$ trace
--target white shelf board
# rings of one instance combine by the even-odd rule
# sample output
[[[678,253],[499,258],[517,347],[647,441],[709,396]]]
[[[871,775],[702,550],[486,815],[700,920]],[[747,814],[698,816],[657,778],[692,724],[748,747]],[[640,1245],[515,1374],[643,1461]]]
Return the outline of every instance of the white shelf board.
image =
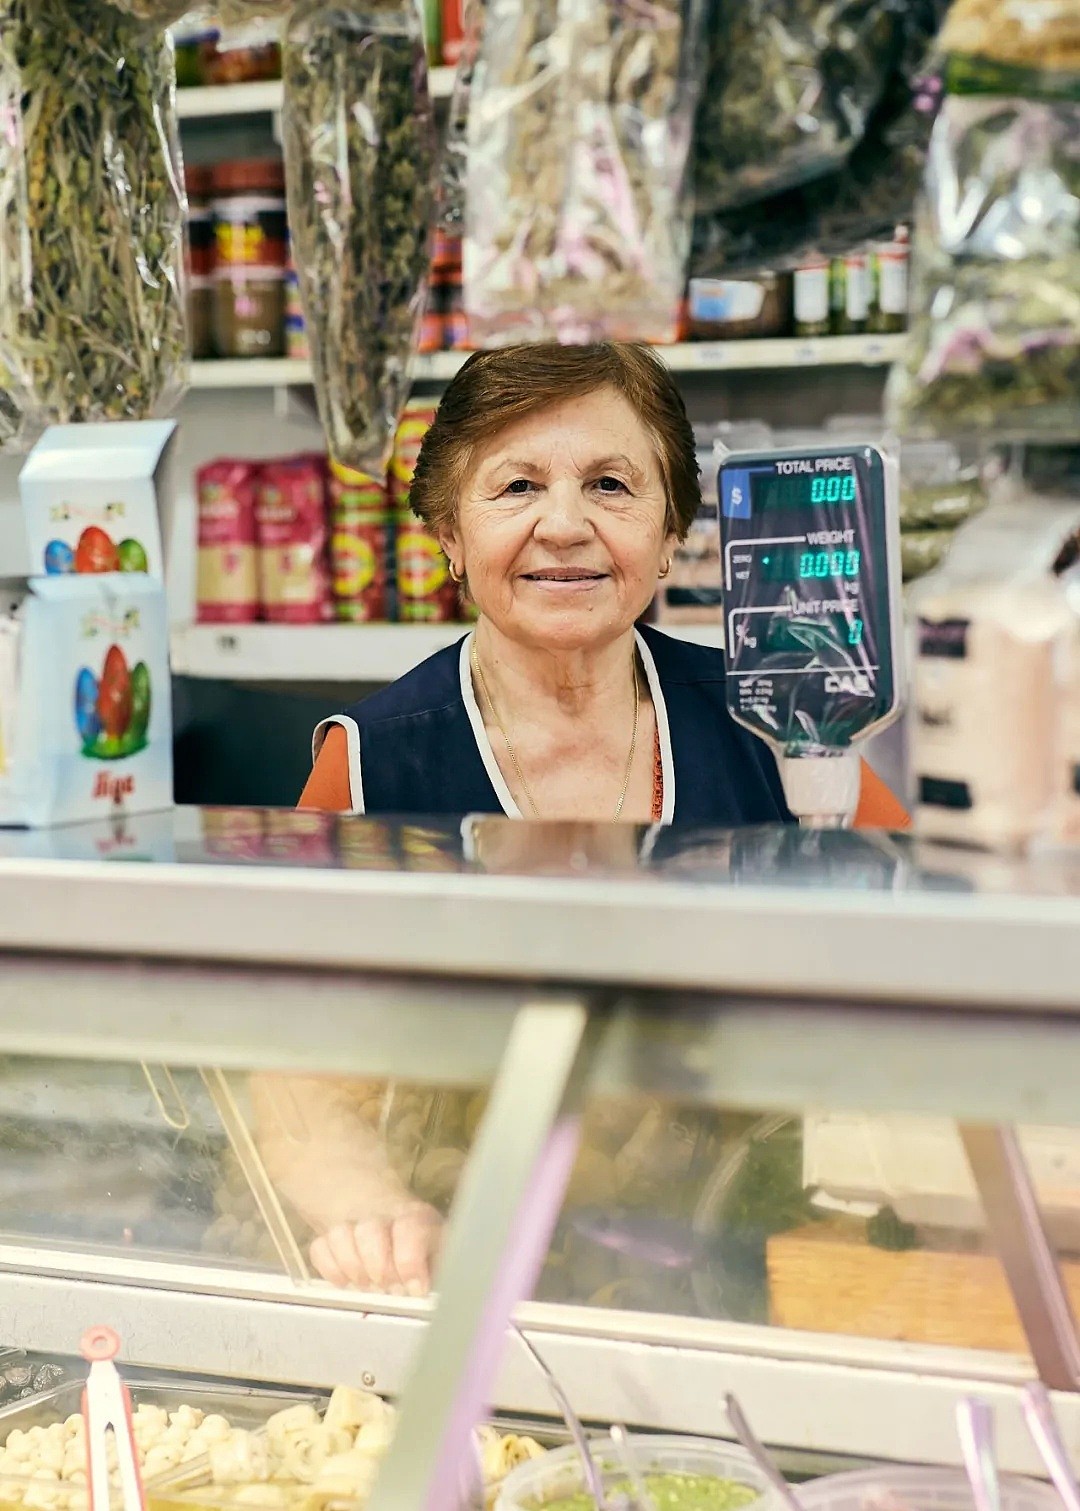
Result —
[[[281,110],[283,102],[283,83],[277,80],[213,86],[190,87],[177,90],[177,109],[180,120],[221,118],[225,117],[275,113]]]
[[[252,625],[193,625],[174,628],[172,635],[172,673],[205,680],[310,684],[325,683],[374,683],[394,680],[437,651],[461,638],[469,628],[461,624],[432,625]],[[661,626],[668,634],[719,647],[723,641],[721,627],[707,626]]]
[[[177,91],[178,116],[182,120],[222,118],[280,112],[283,104],[283,83],[279,80],[228,85],[183,88]],[[455,69],[441,66],[428,71],[433,99],[448,99],[452,92]]]
[[[311,363],[288,358],[251,358],[230,360],[202,360],[191,363],[191,387],[199,389],[251,389],[309,385],[312,381]]]
[[[681,373],[790,369],[845,366],[885,366],[897,359],[907,338],[903,335],[830,337],[811,340],[789,339],[689,343],[657,348],[672,370]],[[275,387],[310,384],[311,364],[289,358],[194,362],[192,366],[192,387],[217,389]],[[413,374],[417,381],[447,382],[458,371],[470,353],[451,351],[417,356]]]

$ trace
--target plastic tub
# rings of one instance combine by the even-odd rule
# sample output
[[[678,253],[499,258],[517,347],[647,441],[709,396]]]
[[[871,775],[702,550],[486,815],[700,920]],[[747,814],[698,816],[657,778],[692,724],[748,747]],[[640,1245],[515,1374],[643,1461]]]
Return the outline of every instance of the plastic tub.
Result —
[[[974,1501],[966,1474],[959,1469],[886,1466],[876,1470],[863,1470],[822,1477],[795,1488],[798,1498],[807,1511],[896,1511],[900,1505],[908,1511],[973,1511]],[[1060,1511],[1060,1502],[1052,1486],[1018,1476],[1001,1476],[1001,1511]]]
[[[776,1494],[748,1454],[738,1446],[705,1438],[652,1435],[633,1436],[631,1444],[637,1464],[643,1474],[668,1473],[707,1475],[740,1482],[756,1493],[757,1499],[745,1502],[748,1510],[763,1511],[774,1504]],[[570,1445],[549,1452],[516,1468],[503,1483],[496,1504],[496,1511],[537,1511],[549,1502],[587,1490],[583,1470],[576,1446]],[[590,1450],[607,1488],[627,1479],[612,1440],[606,1437],[590,1440]],[[1002,1511],[1029,1511],[1005,1506]],[[1046,1511],[1041,1506],[1030,1511]]]

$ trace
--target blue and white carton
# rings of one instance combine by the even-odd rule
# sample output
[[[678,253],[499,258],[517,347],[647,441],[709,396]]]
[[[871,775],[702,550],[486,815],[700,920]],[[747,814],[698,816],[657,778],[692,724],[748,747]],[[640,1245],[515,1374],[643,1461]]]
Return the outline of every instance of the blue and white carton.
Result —
[[[20,478],[20,493],[33,576],[7,581],[0,596],[0,826],[45,827],[168,809],[172,802],[172,739],[167,607],[163,577],[162,522],[171,504],[168,461],[173,424],[143,423],[55,427],[47,432],[27,460]]]

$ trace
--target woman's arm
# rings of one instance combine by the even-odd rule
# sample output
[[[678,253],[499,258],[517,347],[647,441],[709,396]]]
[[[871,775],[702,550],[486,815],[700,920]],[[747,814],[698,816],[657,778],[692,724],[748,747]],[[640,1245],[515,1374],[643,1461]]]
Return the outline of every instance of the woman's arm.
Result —
[[[268,1174],[275,1187],[318,1235],[311,1246],[311,1260],[317,1272],[331,1283],[396,1294],[423,1295],[430,1289],[432,1268],[441,1236],[441,1219],[433,1209],[416,1199],[391,1167],[383,1140],[358,1112],[369,1084],[327,1077],[255,1073],[250,1081],[255,1140]]]
[[[911,817],[889,788],[864,759],[862,769],[859,805],[854,820],[854,827],[864,829],[905,830],[911,828]]]
[[[349,777],[347,739],[345,731],[340,725],[333,725],[328,729],[321,749],[297,806],[302,809],[330,812],[349,812],[352,806]]]

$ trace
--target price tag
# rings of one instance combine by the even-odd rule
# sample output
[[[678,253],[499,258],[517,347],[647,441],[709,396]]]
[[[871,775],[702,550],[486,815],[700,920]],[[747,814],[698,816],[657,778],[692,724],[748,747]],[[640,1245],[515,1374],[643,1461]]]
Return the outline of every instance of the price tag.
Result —
[[[808,340],[797,344],[794,355],[794,362],[799,365],[819,365],[822,359],[822,351],[819,342]]]

